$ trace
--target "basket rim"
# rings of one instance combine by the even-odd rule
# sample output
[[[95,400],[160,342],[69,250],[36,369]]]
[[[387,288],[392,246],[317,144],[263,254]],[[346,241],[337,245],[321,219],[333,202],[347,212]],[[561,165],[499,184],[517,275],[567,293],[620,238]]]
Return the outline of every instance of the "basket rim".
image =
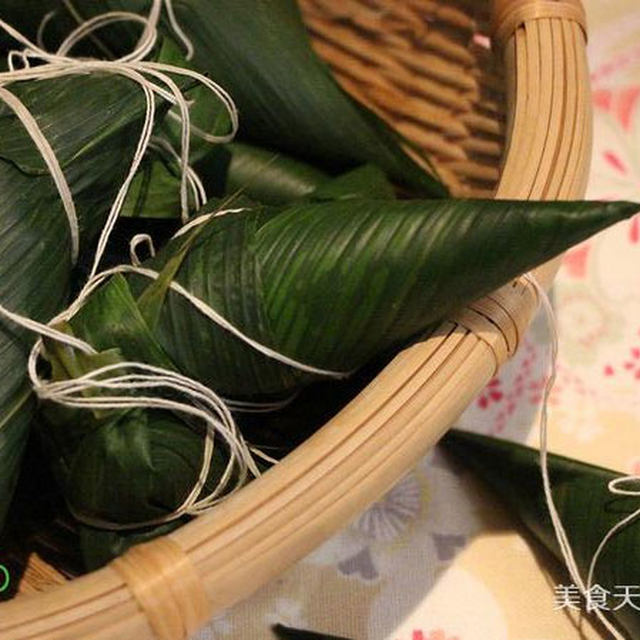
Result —
[[[471,305],[466,313],[444,324],[434,336],[399,353],[374,381],[330,421],[277,465],[214,509],[160,539],[164,555],[150,552],[156,541],[133,547],[149,550],[135,557],[124,554],[144,578],[140,583],[130,580],[117,562],[39,594],[19,595],[0,606],[0,636],[7,640],[35,638],[96,640],[110,638],[145,640],[185,638],[214,613],[246,597],[312,549],[389,488],[433,445],[513,350],[513,337],[523,334],[537,305],[532,286],[521,280],[480,302],[490,306]],[[505,159],[496,198],[529,199],[570,199],[584,196],[591,154],[591,121],[584,24],[575,17],[576,0],[494,0],[494,17],[500,18],[511,1],[520,6],[521,19],[508,12],[512,32],[503,38],[510,111]],[[549,286],[559,263],[557,259],[537,270],[538,279]],[[496,326],[490,308],[503,314],[502,328]],[[529,57],[518,55],[518,44],[529,46]],[[191,606],[194,590],[199,591],[198,607]],[[553,55],[554,41],[566,54]],[[543,5],[548,10],[537,13],[530,8]],[[548,74],[548,82],[539,82],[539,74]],[[551,4],[559,10],[550,16]],[[222,594],[216,585],[226,584]]]

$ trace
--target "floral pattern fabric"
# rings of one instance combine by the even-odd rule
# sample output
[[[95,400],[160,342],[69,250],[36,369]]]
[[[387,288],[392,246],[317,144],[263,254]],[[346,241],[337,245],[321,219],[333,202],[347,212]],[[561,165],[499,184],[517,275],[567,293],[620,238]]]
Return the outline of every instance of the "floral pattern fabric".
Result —
[[[273,639],[269,626],[276,623],[362,640],[595,640],[603,637],[575,611],[554,610],[554,573],[545,572],[547,559],[485,489],[467,472],[437,448],[381,500],[340,533],[250,599],[220,615],[191,640]],[[557,381],[550,400],[550,449],[628,473],[640,474],[640,224],[639,215],[568,252],[552,292],[560,339]],[[588,198],[640,200],[640,6],[636,0],[588,0],[586,4],[590,25],[590,57],[595,115],[595,141]],[[538,438],[537,419],[548,359],[548,338],[544,320],[537,318],[516,356],[487,387],[460,420],[459,427],[534,444]]]

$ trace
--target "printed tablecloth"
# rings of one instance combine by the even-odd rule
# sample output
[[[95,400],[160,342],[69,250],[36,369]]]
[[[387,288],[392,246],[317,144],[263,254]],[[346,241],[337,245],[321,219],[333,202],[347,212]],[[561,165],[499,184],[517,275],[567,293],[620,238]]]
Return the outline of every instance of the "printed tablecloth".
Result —
[[[556,607],[554,587],[568,580],[548,557],[473,477],[436,448],[380,502],[307,558],[245,602],[218,617],[192,640],[272,640],[271,623],[281,623],[361,640],[585,640],[603,638],[578,612]],[[550,400],[550,450],[629,473],[640,474],[640,215],[575,248],[566,257],[552,293],[560,336],[558,379]],[[588,198],[640,200],[640,3],[636,0],[587,0],[595,123],[594,155]],[[545,325],[539,317],[525,338],[517,356],[502,370],[460,420],[460,427],[533,444],[537,441],[537,416],[548,356]]]

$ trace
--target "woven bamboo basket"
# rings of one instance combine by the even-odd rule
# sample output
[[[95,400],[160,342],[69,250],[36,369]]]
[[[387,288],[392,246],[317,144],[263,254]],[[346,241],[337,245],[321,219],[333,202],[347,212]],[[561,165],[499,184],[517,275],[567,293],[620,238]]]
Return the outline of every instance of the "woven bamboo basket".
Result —
[[[1,640],[176,640],[188,637],[218,611],[240,601],[305,555],[383,494],[414,465],[458,417],[516,348],[537,306],[535,290],[522,278],[474,303],[441,326],[431,337],[399,354],[364,391],[314,435],[279,464],[212,511],[163,538],[136,547],[101,570],[67,582],[53,569],[35,557],[23,577],[21,593],[0,607]],[[455,195],[523,199],[572,199],[584,196],[591,152],[591,122],[584,11],[576,0],[424,0],[301,0],[301,6],[318,52],[329,62],[341,84],[428,152]],[[538,279],[549,286],[557,267],[557,261],[537,270]]]

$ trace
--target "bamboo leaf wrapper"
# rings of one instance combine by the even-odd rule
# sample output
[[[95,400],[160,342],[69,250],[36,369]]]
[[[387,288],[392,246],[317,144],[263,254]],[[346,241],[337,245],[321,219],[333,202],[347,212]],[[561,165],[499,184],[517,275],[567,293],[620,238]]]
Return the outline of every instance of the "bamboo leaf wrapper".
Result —
[[[137,275],[117,275],[95,292],[66,328],[117,361],[141,361],[187,375],[230,399],[259,400],[284,397],[323,376],[273,360],[216,324],[170,287],[175,282],[219,313],[247,336],[297,361],[323,369],[347,373],[362,366],[380,352],[400,346],[464,304],[497,287],[613,222],[633,214],[637,206],[626,203],[531,203],[500,201],[400,201],[351,199],[322,203],[301,202],[283,207],[247,206],[244,210],[212,218],[175,238],[144,267],[160,274],[156,281]],[[171,416],[157,429],[158,413],[139,410],[112,412],[97,416],[86,410],[65,410],[64,415],[49,412],[43,429],[70,505],[76,515],[125,524],[141,522],[160,513],[170,514],[192,488],[198,473],[203,434],[199,425]],[[47,354],[59,375],[72,371],[67,351],[50,349]],[[207,480],[214,486],[226,459],[223,445]]]
[[[5,106],[0,106],[0,256],[0,303],[9,310],[45,322],[64,307],[69,291],[72,268],[69,224],[54,183],[43,165],[41,156],[12,112]],[[131,134],[138,129],[143,107],[138,88],[130,81],[108,77],[89,77],[75,76],[51,81],[26,83],[9,87],[28,106],[58,154],[77,206],[82,247],[91,241],[102,224],[124,171],[122,159],[132,156]],[[34,407],[31,391],[26,379],[26,357],[35,337],[3,318],[0,322],[0,356],[3,372],[0,388],[0,527],[10,502]],[[77,99],[77,93],[84,95],[82,102]]]

